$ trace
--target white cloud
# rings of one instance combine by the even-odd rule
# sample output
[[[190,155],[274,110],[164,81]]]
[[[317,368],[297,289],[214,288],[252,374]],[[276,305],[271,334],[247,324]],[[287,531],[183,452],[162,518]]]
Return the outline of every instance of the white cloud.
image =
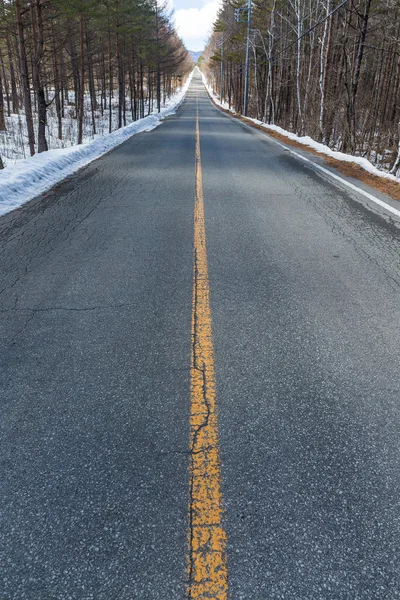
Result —
[[[203,49],[210,34],[220,6],[219,0],[203,0],[204,4],[201,8],[180,9],[175,12],[175,21],[178,33],[183,40],[186,46],[189,50],[198,51]]]

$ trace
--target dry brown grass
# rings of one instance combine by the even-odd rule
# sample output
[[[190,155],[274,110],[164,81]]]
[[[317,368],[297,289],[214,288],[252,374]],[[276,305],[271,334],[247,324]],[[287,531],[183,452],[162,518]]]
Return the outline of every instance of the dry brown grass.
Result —
[[[374,175],[365,170],[357,163],[342,161],[324,155],[311,148],[304,144],[286,137],[274,131],[268,130],[262,126],[252,122],[238,114],[234,114],[229,111],[218,106],[211,97],[211,100],[218,109],[236,118],[250,126],[261,131],[266,134],[288,145],[307,151],[314,155],[324,158],[325,164],[336,169],[345,175],[361,181],[365,184],[387,195],[395,200],[400,201],[400,183]]]
[[[349,177],[352,177],[361,181],[367,185],[381,192],[386,194],[395,200],[400,201],[400,183],[374,175],[365,170],[359,165],[357,163],[340,161],[330,157],[325,157],[325,164],[326,164],[337,169],[345,175]]]

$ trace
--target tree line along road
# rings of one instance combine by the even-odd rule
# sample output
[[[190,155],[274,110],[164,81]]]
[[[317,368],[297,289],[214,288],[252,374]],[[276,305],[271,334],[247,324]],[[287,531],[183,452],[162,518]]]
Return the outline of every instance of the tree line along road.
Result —
[[[0,334],[1,448],[0,597],[9,600],[133,600],[201,598],[257,600],[391,600],[400,597],[400,406],[399,397],[400,286],[399,221],[352,191],[324,178],[265,136],[222,113],[212,105],[197,74],[179,111],[154,131],[134,137],[48,193],[0,219]]]

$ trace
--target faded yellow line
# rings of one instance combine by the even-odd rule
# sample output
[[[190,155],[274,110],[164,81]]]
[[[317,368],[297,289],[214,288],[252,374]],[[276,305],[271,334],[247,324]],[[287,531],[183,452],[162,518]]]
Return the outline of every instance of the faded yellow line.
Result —
[[[197,112],[196,117],[196,184],[194,226],[194,265],[192,327],[190,444],[190,490],[189,513],[189,547],[187,597],[192,600],[206,599],[226,600],[228,596],[228,576],[226,558],[226,535],[222,522],[223,515],[218,434],[218,425],[216,405],[216,388],[208,271],[206,249],[200,142],[198,97],[196,97]]]

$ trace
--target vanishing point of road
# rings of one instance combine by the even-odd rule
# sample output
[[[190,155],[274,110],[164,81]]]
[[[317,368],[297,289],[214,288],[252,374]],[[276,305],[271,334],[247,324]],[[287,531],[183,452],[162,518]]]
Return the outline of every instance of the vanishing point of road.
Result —
[[[268,137],[214,108],[196,74],[182,107],[157,130],[135,136],[43,196],[0,219],[0,395],[1,399],[0,552],[0,600],[279,600],[394,600],[400,595],[400,220],[301,161]]]

